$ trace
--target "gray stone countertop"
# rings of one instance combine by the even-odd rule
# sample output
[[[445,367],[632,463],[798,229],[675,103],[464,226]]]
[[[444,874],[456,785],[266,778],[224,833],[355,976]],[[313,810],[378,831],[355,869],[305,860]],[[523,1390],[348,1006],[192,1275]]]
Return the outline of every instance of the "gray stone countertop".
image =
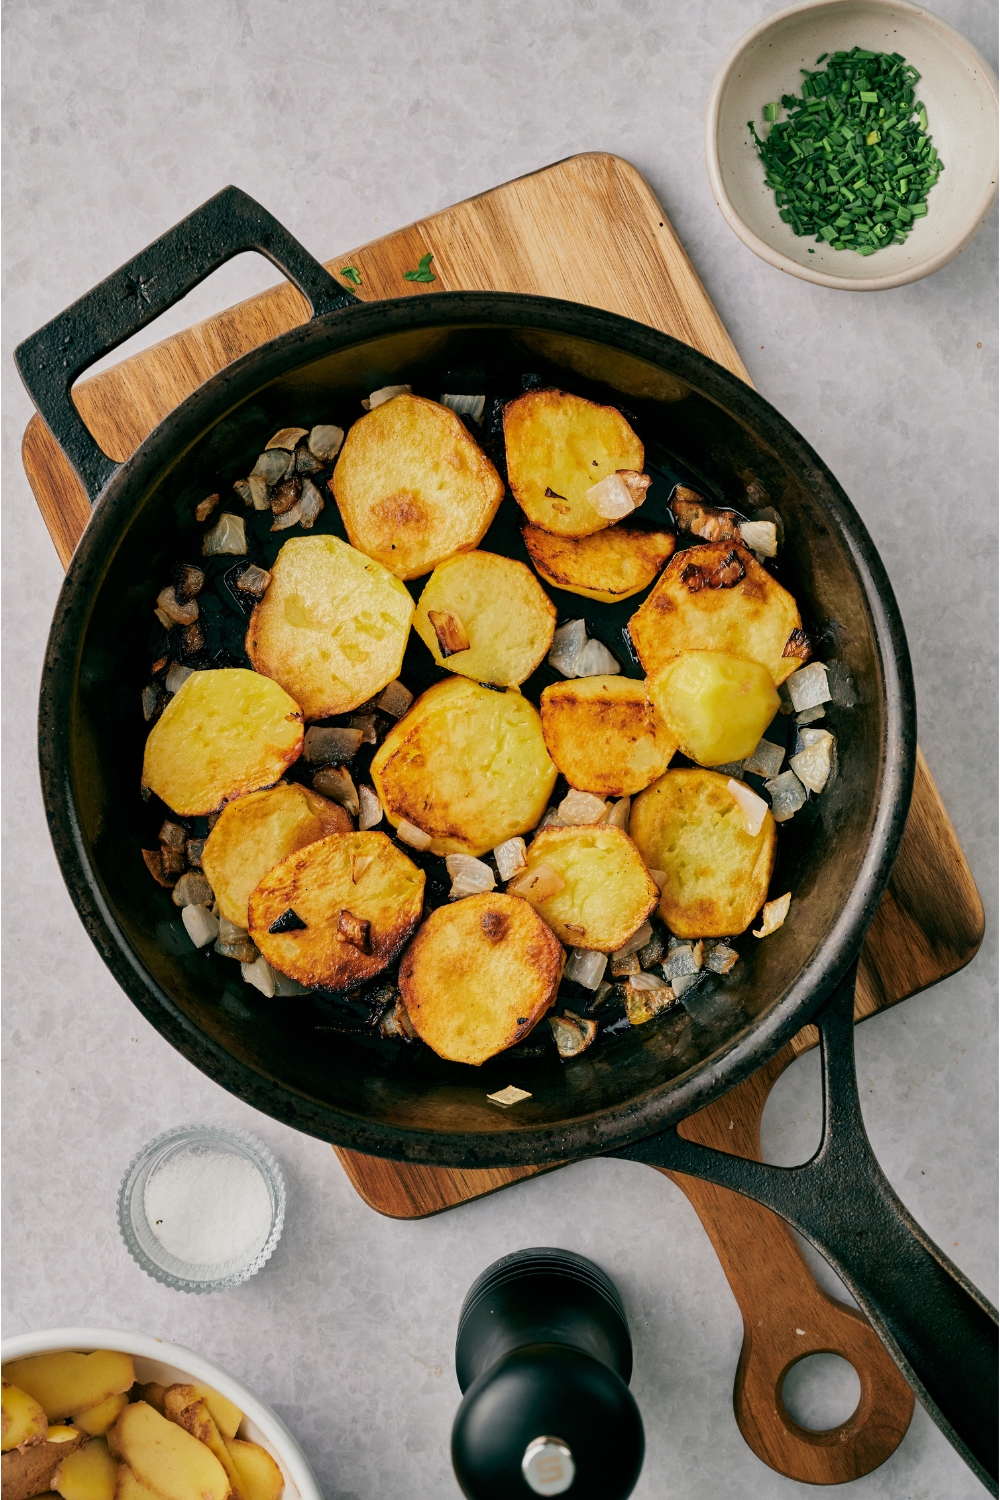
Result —
[[[13,345],[228,181],[243,185],[321,257],[349,248],[472,194],[582,150],[616,151],[637,165],[660,197],[760,390],[798,427],[840,478],[875,538],[902,607],[915,667],[923,748],[985,899],[989,921],[984,949],[966,971],[859,1028],[857,1048],[866,1125],[889,1178],[920,1222],[988,1296],[994,1291],[995,776],[996,216],[961,258],[927,280],[877,296],[821,290],[764,265],[734,238],[712,202],[701,149],[705,97],[720,59],[742,31],[775,6],[755,0],[523,0],[352,5],[315,0],[15,1],[6,9],[6,318],[3,337],[6,704],[5,1333],[78,1323],[133,1328],[191,1345],[233,1370],[276,1407],[303,1444],[331,1500],[457,1495],[447,1445],[458,1393],[452,1360],[457,1314],[468,1284],[495,1257],[526,1245],[558,1244],[594,1257],[616,1279],[637,1345],[633,1389],[646,1422],[647,1462],[635,1496],[701,1500],[813,1494],[765,1468],[741,1441],[730,1397],[741,1340],[741,1317],[704,1231],[681,1192],[639,1165],[601,1161],[578,1165],[429,1221],[402,1223],[379,1218],[355,1196],[329,1148],[243,1106],[189,1066],[147,1025],[110,978],[79,924],[51,852],[35,771],[35,712],[40,660],[62,573],[22,472],[17,445],[31,410],[9,359]],[[283,1241],[262,1275],[228,1294],[196,1299],[160,1288],[129,1260],[115,1230],[115,1191],[133,1153],[173,1123],[205,1119],[246,1125],[270,1145],[288,1173],[289,1209]],[[858,1500],[972,1500],[982,1489],[918,1406],[909,1434],[886,1466],[849,1487]],[[818,1136],[818,1071],[812,1054],[784,1075],[766,1111],[765,1146],[772,1161],[803,1161]],[[242,256],[146,333],[147,344],[272,282],[271,267]],[[937,9],[995,63],[994,8],[983,0],[938,0]],[[850,1383],[829,1367],[800,1396],[816,1416],[843,1418]]]

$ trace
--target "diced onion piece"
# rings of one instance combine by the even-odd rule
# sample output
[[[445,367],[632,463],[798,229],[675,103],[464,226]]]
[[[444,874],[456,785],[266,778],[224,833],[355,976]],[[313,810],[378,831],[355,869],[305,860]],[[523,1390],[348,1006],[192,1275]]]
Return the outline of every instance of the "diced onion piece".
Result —
[[[741,523],[739,528],[742,539],[747,546],[765,557],[772,558],[777,555],[777,531],[774,523],[766,521],[746,521]]]
[[[351,873],[352,883],[357,884],[373,861],[374,855],[351,855]]]
[[[624,469],[617,471],[618,477],[622,479],[628,489],[633,502],[633,506],[637,508],[643,503],[646,493],[652,482],[651,476],[637,471]]]
[[[274,995],[281,998],[308,994],[310,990],[297,981],[283,974],[279,971],[272,969],[275,984]]]
[[[758,938],[763,938],[770,935],[783,925],[789,911],[791,899],[791,891],[778,898],[765,904],[761,912],[762,924],[760,930],[753,930],[753,935]]]
[[[574,948],[570,952],[563,973],[563,977],[593,991],[597,990],[603,980],[607,964],[607,955],[596,951]]]
[[[628,795],[611,804],[604,821],[607,826],[617,827],[627,832],[629,824],[631,799]]]
[[[815,722],[825,717],[825,709],[822,705],[818,705],[811,708],[795,714],[795,723],[799,726],[807,725]]]
[[[214,941],[219,933],[220,926],[219,921],[205,905],[192,905],[184,906],[181,915],[183,924],[195,948],[201,948]]]
[[[698,983],[699,977],[699,973],[695,973],[678,976],[672,981],[672,985],[675,996],[679,998],[689,989]]]
[[[270,509],[270,487],[266,478],[259,474],[251,474],[246,482],[250,497],[250,502],[256,511],[264,511]]]
[[[515,1104],[532,1097],[531,1093],[515,1086],[511,1085],[492,1094],[487,1094],[487,1099],[503,1108],[507,1108]]]
[[[329,462],[337,455],[344,440],[344,429],[334,425],[318,425],[312,429],[308,437],[308,449],[316,458],[324,462]]]
[[[705,953],[705,967],[715,974],[725,974],[735,965],[739,957],[738,953],[724,941],[712,944]]]
[[[587,639],[585,622],[582,618],[571,621],[555,630],[550,651],[547,660],[550,665],[567,677],[574,677],[576,662],[584,648]]]
[[[647,918],[641,925],[626,941],[621,947],[612,954],[613,959],[623,959],[636,952],[649,942],[653,934],[652,925]]]
[[[297,508],[300,513],[300,523],[304,529],[311,529],[317,518],[324,508],[325,503],[322,496],[316,486],[307,478],[303,478],[302,483],[302,489]]]
[[[494,889],[496,882],[492,868],[484,862],[471,856],[459,853],[447,855],[445,861],[448,872],[452,879],[451,898],[455,899],[488,891]]]
[[[432,841],[432,836],[406,819],[402,819],[396,830],[397,837],[402,841],[419,850],[426,850]]]
[[[360,747],[362,740],[362,730],[343,727],[311,727],[305,732],[303,752],[305,759],[314,764],[330,765],[343,763],[352,759]]]
[[[357,816],[359,812],[359,796],[353,780],[344,765],[337,766],[325,766],[314,775],[312,785],[316,791],[343,806],[351,816]]]
[[[815,793],[823,792],[831,772],[834,737],[829,731],[802,729],[801,736],[806,748],[790,758],[789,764],[802,783]]]
[[[771,797],[771,812],[776,822],[788,821],[806,802],[806,791],[793,771],[789,770],[765,784],[765,789]]]
[[[747,786],[733,779],[728,779],[727,788],[739,808],[746,832],[754,838],[759,833],[768,810],[768,804]]]
[[[768,780],[777,776],[784,758],[784,748],[762,737],[744,764],[743,771],[757,774]]]
[[[214,894],[205,876],[199,872],[189,871],[181,876],[172,889],[172,899],[175,905],[182,908],[193,904],[209,906],[214,900]]]
[[[378,739],[374,715],[354,715],[349,721],[349,727],[360,730],[362,734],[362,744],[378,744]]]
[[[247,551],[245,524],[243,518],[224,511],[215,526],[203,536],[202,551],[203,556],[228,555],[245,555]]]
[[[297,427],[290,427],[279,430],[265,445],[265,451],[277,449],[292,451],[296,446],[300,439],[308,435],[308,429]]]
[[[294,503],[290,509],[276,516],[270,528],[271,532],[277,532],[288,529],[302,521],[302,509],[301,500]]]
[[[530,895],[532,900],[542,902],[559,893],[565,886],[565,881],[551,865],[546,862],[542,862],[524,874],[517,877],[507,888],[508,894],[526,897]]]
[[[492,851],[494,855],[501,880],[505,882],[511,879],[517,870],[526,866],[526,847],[524,839],[518,836],[507,840]]]
[[[220,498],[217,493],[213,493],[200,502],[195,509],[195,519],[199,522],[204,522],[219,503]]]
[[[561,822],[567,826],[597,824],[604,816],[606,808],[604,799],[589,793],[571,790],[557,806],[557,814]]]
[[[372,787],[363,783],[357,787],[359,805],[358,826],[360,831],[365,831],[374,827],[382,820],[383,812],[376,793]]]
[[[468,416],[477,422],[481,422],[485,407],[486,395],[441,394],[440,403],[447,406],[461,416]]]
[[[672,980],[679,977],[698,973],[701,966],[696,960],[693,946],[689,943],[676,943],[669,951],[663,962],[663,972],[667,979]]]
[[[831,696],[829,688],[826,665],[819,662],[814,662],[800,668],[787,679],[786,684],[791,703],[795,713],[811,708],[830,700]]]
[[[408,384],[399,384],[384,387],[372,392],[366,402],[362,399],[362,405],[365,409],[370,411],[402,394],[412,394],[412,387]]]
[[[164,680],[164,684],[168,693],[174,694],[194,672],[191,668],[175,662],[170,668]]]
[[[262,598],[272,579],[271,573],[251,563],[239,577],[236,582],[237,591],[247,594],[256,599]]]
[[[233,489],[246,506],[249,508],[253,506],[253,492],[248,480],[236,480],[233,485]]]
[[[235,943],[249,938],[248,930],[230,921],[224,917],[220,917],[220,924],[219,939],[225,943]]]
[[[199,609],[196,599],[179,601],[176,596],[176,592],[173,586],[163,588],[157,597],[156,606],[175,623],[186,625],[192,624],[198,619]]]
[[[557,810],[554,806],[550,806],[545,813],[537,826],[540,829],[547,826],[565,826],[560,818]]]
[[[375,707],[394,717],[399,718],[405,714],[413,700],[413,694],[404,686],[402,682],[397,679],[388,684],[376,701]]]
[[[631,513],[636,508],[631,490],[620,474],[614,472],[586,490],[586,498],[603,518],[614,521]]]
[[[667,873],[658,869],[649,868],[648,873],[660,890],[662,891],[667,881]]]
[[[170,617],[161,609],[157,605],[153,612],[164,629],[168,631],[172,628],[174,623]]]
[[[637,974],[642,971],[642,965],[639,958],[638,953],[633,953],[623,958],[615,957],[611,958],[610,966],[612,975],[616,978]]]
[[[262,954],[252,963],[244,963],[241,966],[243,981],[259,989],[268,998],[273,997],[276,989],[275,974]]]
[[[565,1058],[577,1056],[588,1048],[595,1039],[597,1032],[597,1023],[589,1018],[580,1017],[568,1011],[561,1016],[551,1016],[549,1020],[559,1056]]]
[[[576,661],[573,676],[581,678],[603,675],[616,675],[621,673],[621,665],[611,651],[602,642],[592,639],[587,642]]]
[[[287,451],[280,449],[270,449],[260,454],[251,473],[250,479],[256,477],[262,479],[269,486],[274,486],[287,474],[290,464],[290,457]]]
[[[664,979],[651,972],[641,972],[630,977],[628,983],[631,988],[641,991],[658,991],[672,988],[671,984]]]
[[[144,719],[148,722],[156,711],[161,695],[160,686],[155,682],[146,686],[142,691],[141,700]]]
[[[428,610],[428,619],[435,633],[442,657],[446,658],[451,655],[467,651],[470,647],[470,640],[464,624],[458,615],[452,610]]]
[[[663,1011],[669,1008],[675,998],[672,986],[666,985],[655,990],[637,989],[631,981],[625,988],[625,1004],[627,1017],[631,1027],[648,1023]]]

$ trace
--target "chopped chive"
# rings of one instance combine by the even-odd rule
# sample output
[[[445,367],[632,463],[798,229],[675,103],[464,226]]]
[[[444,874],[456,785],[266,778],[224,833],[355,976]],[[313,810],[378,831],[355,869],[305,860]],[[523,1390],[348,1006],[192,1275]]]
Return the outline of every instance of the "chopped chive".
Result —
[[[780,108],[780,103],[774,102],[765,104],[763,111],[763,117],[766,122],[774,122],[778,120]]]
[[[859,98],[865,103],[878,103],[878,96],[877,92],[865,91],[867,92],[861,92]]]

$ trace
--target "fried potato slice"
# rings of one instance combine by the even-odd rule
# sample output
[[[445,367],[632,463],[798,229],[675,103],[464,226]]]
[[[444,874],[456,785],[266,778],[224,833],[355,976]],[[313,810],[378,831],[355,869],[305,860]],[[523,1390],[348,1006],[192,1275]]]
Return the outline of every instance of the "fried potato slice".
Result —
[[[677,739],[666,727],[647,696],[645,683],[620,676],[598,676],[555,683],[543,690],[540,703],[543,734],[551,758],[573,788],[607,798],[635,794],[664,773],[677,747]]]
[[[720,652],[688,651],[671,660],[663,670],[648,680],[648,693],[669,733],[673,735],[685,755],[702,765],[711,766],[743,760],[750,756],[779,708],[780,700],[768,668],[758,662]]]
[[[465,898],[431,912],[404,957],[399,970],[400,992],[412,1025],[423,1041],[444,1058],[477,1066],[525,1037],[554,1002],[566,955],[553,933],[525,901],[501,893],[491,892]]]
[[[503,481],[455,412],[439,403],[411,394],[401,394],[378,406],[349,428],[331,484],[350,542],[401,579],[421,577],[446,558],[478,545],[495,515],[503,495]]]
[[[613,525],[612,520],[602,515],[587,494],[592,486],[620,470],[641,472],[644,459],[644,446],[620,411],[556,389],[533,390],[506,405],[503,418],[509,486],[532,525],[562,537],[584,537]]]
[[[3,1366],[3,1379],[15,1385],[39,1403],[52,1423],[87,1410],[111,1396],[130,1389],[136,1378],[131,1356],[113,1351],[99,1350],[89,1354],[67,1351],[40,1354],[9,1362]]]
[[[728,789],[726,775],[697,768],[669,770],[631,805],[630,832],[647,866],[667,874],[658,911],[673,933],[682,938],[733,936],[744,932],[765,901],[776,855],[776,825],[769,811],[757,836],[747,834],[740,809]]]
[[[412,624],[439,666],[482,683],[512,686],[522,683],[543,661],[550,648],[556,620],[556,609],[525,564],[481,550],[461,554],[438,565],[422,591]],[[460,621],[468,641],[468,649],[444,652],[439,615],[443,611]]]
[[[272,868],[293,852],[330,835],[352,831],[353,825],[346,809],[295,783],[248,794],[226,805],[206,841],[202,857],[202,869],[216,897],[221,914],[237,926],[246,928],[249,895]]]
[[[425,874],[382,833],[371,831],[332,835],[290,855],[267,874],[249,897],[249,933],[269,964],[304,985],[337,990],[352,987],[378,974],[397,956],[421,918]],[[268,930],[291,910],[305,926],[279,932]]]
[[[528,552],[540,576],[551,586],[598,601],[613,603],[647,588],[674,552],[676,539],[672,532],[629,525],[623,521],[585,537],[571,538],[556,536],[536,526],[525,526],[522,533]]]
[[[194,671],[171,700],[147,737],[141,781],[180,816],[205,816],[231,799],[274,783],[302,753],[303,727],[301,708],[280,685],[267,677],[242,668]]]
[[[255,668],[282,685],[301,705],[307,720],[342,714],[365,702],[398,676],[409,632],[414,602],[403,584],[386,567],[332,535],[292,538],[281,548],[272,570],[272,582],[252,613],[246,637],[246,650]]]
[[[519,871],[514,880],[520,894],[521,883],[543,864],[554,870],[564,884],[556,893],[538,902],[527,889],[524,896],[566,946],[609,952],[619,949],[657,906],[661,895],[631,838],[622,829],[606,826],[543,827],[527,849],[527,871]]]
[[[113,1430],[115,1447],[136,1480],[165,1500],[227,1500],[231,1486],[222,1465],[206,1446],[142,1401],[127,1405]]]
[[[647,676],[652,677],[663,670],[669,660],[685,651],[715,651],[729,654],[766,665],[777,687],[802,663],[796,656],[782,656],[792,632],[802,628],[796,601],[741,544],[723,540],[682,550],[671,559],[652,592],[629,621],[629,631]]]
[[[434,685],[416,700],[406,715],[394,726],[373,758],[370,772],[382,806],[394,827],[405,820],[430,834],[433,854],[466,853],[477,856],[534,827],[544,813],[557,773],[545,746],[539,714],[531,703],[514,689],[501,694],[457,675]]]

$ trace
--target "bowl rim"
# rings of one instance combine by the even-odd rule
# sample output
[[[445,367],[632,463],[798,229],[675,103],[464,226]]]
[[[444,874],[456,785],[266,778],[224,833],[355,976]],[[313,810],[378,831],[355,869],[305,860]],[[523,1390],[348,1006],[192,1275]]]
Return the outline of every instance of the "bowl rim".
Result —
[[[804,280],[833,289],[856,291],[876,291],[905,285],[931,274],[955,259],[975,238],[995,205],[1000,189],[997,170],[981,195],[965,229],[941,249],[916,264],[889,275],[855,278],[839,276],[801,265],[754,233],[736,210],[725,187],[718,152],[718,127],[721,98],[737,61],[753,42],[789,17],[849,0],[803,0],[769,15],[745,32],[728,51],[715,76],[709,94],[705,123],[705,151],[708,176],[717,205],[730,228],[747,247],[770,265]],[[979,68],[992,96],[995,112],[1000,113],[997,78],[983,56],[960,32],[929,10],[908,0],[863,0],[871,9],[902,12],[947,36],[956,50],[964,53],[969,64]]]
[[[112,1349],[131,1355],[175,1365],[200,1383],[207,1384],[235,1403],[267,1438],[281,1458],[289,1478],[298,1488],[301,1500],[324,1500],[313,1471],[297,1441],[276,1412],[237,1377],[204,1356],[184,1346],[148,1334],[97,1327],[63,1327],[7,1337],[0,1344],[0,1359],[2,1363],[42,1353]]]

